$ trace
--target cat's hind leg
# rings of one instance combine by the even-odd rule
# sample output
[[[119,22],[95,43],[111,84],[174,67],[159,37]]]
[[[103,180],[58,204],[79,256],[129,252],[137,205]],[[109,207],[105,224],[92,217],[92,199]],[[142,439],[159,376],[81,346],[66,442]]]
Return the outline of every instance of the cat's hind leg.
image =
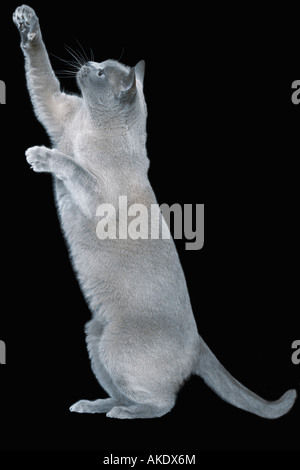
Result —
[[[181,382],[176,365],[168,365],[169,361],[168,357],[158,354],[156,357],[156,350],[149,348],[146,341],[144,347],[138,348],[136,338],[131,337],[119,342],[114,348],[112,344],[108,350],[103,347],[103,362],[112,382],[121,396],[125,397],[128,403],[119,403],[110,410],[107,414],[108,418],[128,419],[151,418],[158,418],[169,412],[175,404],[177,392]],[[157,349],[161,349],[158,343]]]
[[[169,412],[174,406],[175,400],[171,400],[164,402],[160,402],[155,398],[153,397],[155,402],[151,403],[135,404],[127,406],[115,406],[108,412],[106,416],[111,418],[126,419],[134,419],[143,418],[141,419],[150,418],[157,418],[162,416]]]
[[[85,326],[87,347],[91,363],[92,369],[98,381],[102,387],[111,398],[101,399],[92,401],[86,400],[80,400],[74,404],[69,408],[71,412],[84,413],[106,413],[112,410],[113,408],[125,406],[132,403],[132,402],[125,397],[115,385],[111,377],[101,361],[100,354],[100,340],[103,333],[103,326],[96,320],[90,320]]]

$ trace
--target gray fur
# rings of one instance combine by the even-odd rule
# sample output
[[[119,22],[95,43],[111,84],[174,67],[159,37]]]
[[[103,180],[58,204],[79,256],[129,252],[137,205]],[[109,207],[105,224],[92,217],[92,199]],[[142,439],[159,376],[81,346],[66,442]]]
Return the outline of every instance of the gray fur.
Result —
[[[150,206],[156,199],[147,177],[149,163],[146,151],[146,122],[147,112],[143,92],[144,63],[140,62],[134,69],[112,60],[99,63],[91,62],[81,67],[77,74],[77,80],[82,96],[69,95],[61,92],[59,83],[51,67],[35,12],[24,4],[16,10],[13,19],[21,34],[21,46],[24,52],[27,83],[36,115],[45,127],[53,143],[53,148],[33,147],[26,151],[27,160],[35,172],[47,172],[52,174],[57,208],[70,255],[80,286],[92,313],[92,319],[86,324],[86,340],[93,371],[110,398],[93,401],[81,400],[70,407],[71,411],[90,413],[106,413],[111,418],[150,418],[162,416],[173,408],[180,386],[193,374],[198,374],[225,400],[238,407],[264,417],[275,418],[288,412],[296,397],[296,391],[289,391],[277,402],[267,402],[248,390],[238,382],[223,368],[198,334],[192,311],[184,274],[172,239],[146,240],[100,240],[96,234],[96,208],[101,202],[117,205],[119,195],[127,195],[129,204],[136,202]]]

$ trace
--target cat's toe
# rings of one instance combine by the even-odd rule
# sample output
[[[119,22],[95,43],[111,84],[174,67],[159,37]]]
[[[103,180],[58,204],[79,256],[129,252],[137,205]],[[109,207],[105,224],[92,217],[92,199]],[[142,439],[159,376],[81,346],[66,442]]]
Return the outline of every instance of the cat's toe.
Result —
[[[30,26],[30,21],[34,12],[31,8],[25,5],[16,8],[15,12],[13,14],[13,19],[16,24],[20,29],[24,29],[26,26]]]

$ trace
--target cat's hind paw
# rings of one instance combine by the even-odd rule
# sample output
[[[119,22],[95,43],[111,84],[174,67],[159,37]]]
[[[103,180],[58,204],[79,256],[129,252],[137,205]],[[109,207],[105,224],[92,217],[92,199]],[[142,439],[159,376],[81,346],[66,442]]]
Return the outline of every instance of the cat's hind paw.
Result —
[[[82,413],[106,413],[112,409],[116,404],[116,401],[110,398],[106,398],[108,399],[100,399],[92,401],[86,400],[81,400],[75,403],[69,408],[71,412]]]
[[[96,413],[95,407],[91,406],[91,402],[87,400],[80,400],[72,405],[69,409],[71,412],[82,413]]]
[[[26,47],[30,44],[35,43],[40,38],[40,34],[39,21],[36,15],[34,10],[30,7],[26,5],[21,5],[23,6],[18,7],[13,14],[13,20],[19,31],[21,36],[22,45]]]

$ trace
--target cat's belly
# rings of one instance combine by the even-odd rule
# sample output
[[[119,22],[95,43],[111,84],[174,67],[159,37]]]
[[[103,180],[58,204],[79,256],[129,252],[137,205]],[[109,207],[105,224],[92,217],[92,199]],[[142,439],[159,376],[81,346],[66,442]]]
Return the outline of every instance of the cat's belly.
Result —
[[[112,239],[101,240],[97,237],[96,228],[96,220],[92,221],[83,215],[64,188],[63,182],[57,181],[55,185],[58,212],[60,216],[61,226],[69,248],[70,257],[84,296],[94,316],[101,317],[104,322],[114,321],[123,316],[140,315],[152,317],[156,315],[162,315],[178,326],[178,331],[183,330],[187,336],[196,332],[195,320],[193,316],[183,271],[174,245],[173,240],[124,240]]]

